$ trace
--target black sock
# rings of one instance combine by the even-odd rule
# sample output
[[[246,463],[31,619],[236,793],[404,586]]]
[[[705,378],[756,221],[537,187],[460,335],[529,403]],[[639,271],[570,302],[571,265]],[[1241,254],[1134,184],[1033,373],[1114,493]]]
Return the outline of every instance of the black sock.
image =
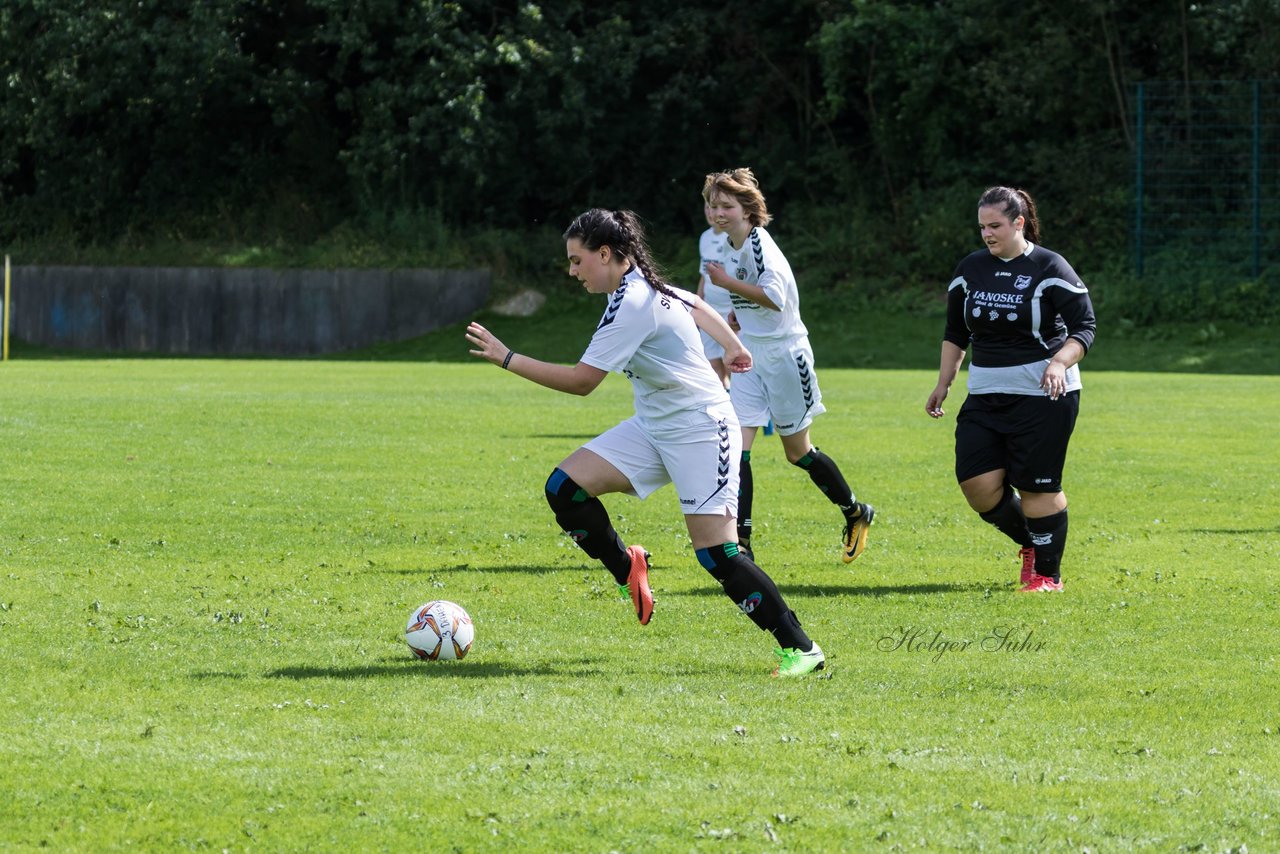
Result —
[[[769,576],[731,542],[722,545],[695,550],[699,562],[722,586],[725,592],[758,627],[772,633],[782,648],[797,648],[805,652],[812,650],[812,642],[800,626],[799,620],[787,606],[776,586]]]
[[[807,471],[812,481],[832,503],[837,505],[849,521],[857,517],[858,513],[854,496],[835,461],[816,448],[812,448],[807,454],[793,464]]]
[[[982,519],[995,527],[1024,549],[1033,545],[1028,528],[1028,523],[1022,509],[1020,497],[1006,483],[1001,501],[992,509],[979,514]]]
[[[1052,577],[1055,581],[1061,581],[1060,562],[1064,552],[1068,529],[1068,511],[1064,510],[1056,514],[1039,518],[1027,518],[1027,524],[1035,550],[1035,572],[1040,575]]]
[[[630,558],[624,545],[612,525],[607,511],[598,498],[592,497],[558,467],[548,479],[545,489],[548,502],[555,514],[556,521],[589,557],[601,561],[619,584],[626,584],[630,569]]]
[[[752,522],[753,480],[750,460],[751,450],[743,450],[741,455],[740,468],[740,479],[737,526],[739,542],[745,547],[750,548],[750,541],[752,533]]]

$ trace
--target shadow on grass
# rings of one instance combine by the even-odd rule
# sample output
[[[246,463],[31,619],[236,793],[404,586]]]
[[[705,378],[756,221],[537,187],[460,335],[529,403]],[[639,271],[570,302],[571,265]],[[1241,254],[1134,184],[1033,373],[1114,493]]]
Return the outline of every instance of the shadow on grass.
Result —
[[[784,582],[778,584],[783,596],[812,596],[821,597],[846,595],[876,597],[898,595],[966,593],[983,592],[997,586],[982,582],[929,583],[891,585],[861,585],[854,582],[844,585],[790,584]],[[688,591],[676,592],[672,595],[713,596],[724,596],[721,588],[701,587]]]
[[[330,679],[359,680],[407,676],[413,678],[455,677],[488,679],[499,678],[549,676],[600,676],[603,672],[589,660],[582,660],[526,666],[494,662],[429,662],[407,657],[402,661],[386,664],[349,667],[328,667],[308,665],[281,668],[264,673],[265,678],[302,680],[313,679]],[[211,674],[193,674],[193,678],[219,678],[228,674],[215,673]]]
[[[1270,528],[1250,528],[1244,529],[1222,528],[1208,528],[1190,529],[1191,533],[1207,534],[1228,535],[1269,534],[1280,534],[1280,526]]]
[[[430,568],[420,567],[375,567],[364,571],[373,573],[404,575],[420,575],[424,576],[448,574],[454,572],[505,573],[547,574],[566,571],[571,571],[573,567],[554,566],[510,565],[476,566],[464,564],[447,567],[434,567]]]

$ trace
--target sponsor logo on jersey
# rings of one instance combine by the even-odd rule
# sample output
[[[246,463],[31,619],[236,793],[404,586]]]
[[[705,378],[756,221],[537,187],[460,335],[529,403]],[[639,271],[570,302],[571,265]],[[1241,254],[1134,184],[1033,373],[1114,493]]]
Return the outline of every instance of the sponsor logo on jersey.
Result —
[[[680,499],[680,504],[688,506],[693,506],[697,504],[696,499],[684,499]]]
[[[1018,305],[1023,302],[1024,296],[1020,294],[979,291],[974,293],[972,298],[976,301],[985,304],[1001,304]]]
[[[1015,288],[1022,290],[1026,289],[1030,285],[1032,280],[1030,276],[1026,275],[1019,275],[1014,283]]]
[[[1005,271],[998,271],[994,273],[994,277],[1009,277],[1013,275],[1011,272]]]
[[[988,315],[988,319],[992,321],[997,320],[1000,316],[1000,312],[993,310],[991,310]]]
[[[1016,321],[1019,316],[1016,312],[1011,312],[1006,316],[1008,321]]]

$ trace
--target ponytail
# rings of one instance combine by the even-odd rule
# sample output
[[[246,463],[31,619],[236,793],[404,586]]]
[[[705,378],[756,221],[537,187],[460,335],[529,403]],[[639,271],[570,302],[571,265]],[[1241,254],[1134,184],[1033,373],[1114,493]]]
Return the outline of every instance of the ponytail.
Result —
[[[1039,245],[1040,237],[1038,214],[1034,200],[1026,190],[997,186],[986,190],[979,199],[978,207],[997,207],[1012,223],[1019,215],[1024,218],[1023,236],[1028,242]]]
[[[577,216],[563,234],[563,240],[579,239],[587,249],[594,251],[607,245],[613,252],[630,260],[639,270],[651,287],[658,292],[692,307],[690,302],[675,293],[652,258],[639,218],[630,210],[611,210],[593,208]]]

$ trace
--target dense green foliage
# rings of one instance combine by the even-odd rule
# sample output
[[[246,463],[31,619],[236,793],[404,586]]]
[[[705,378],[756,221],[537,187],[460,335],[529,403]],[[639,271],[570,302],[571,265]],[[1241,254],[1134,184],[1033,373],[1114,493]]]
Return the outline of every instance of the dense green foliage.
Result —
[[[1073,257],[1089,254],[1089,271],[1124,262],[1133,132],[1130,102],[1133,82],[1150,78],[1193,80],[1274,76],[1280,63],[1280,4],[1274,0],[1227,0],[1213,4],[1031,1],[999,8],[973,0],[892,3],[861,0],[767,0],[731,10],[718,3],[565,0],[555,3],[419,0],[257,2],[253,0],[9,0],[0,17],[0,243],[40,246],[44,260],[74,259],[84,246],[200,241],[232,247],[308,244],[335,234],[373,240],[386,258],[377,237],[398,227],[430,230],[466,244],[477,230],[557,228],[585,205],[632,207],[662,230],[685,234],[701,226],[697,192],[706,171],[746,163],[756,168],[789,236],[788,253],[824,284],[940,274],[970,245],[971,203],[983,185],[997,182],[1027,185],[1042,201],[1047,243]],[[420,263],[458,252],[430,239],[410,254]],[[487,242],[463,252],[474,258],[491,247]]]
[[[0,841],[5,851],[630,851],[1275,851],[1280,845],[1275,813],[1280,721],[1276,668],[1280,489],[1272,468],[1280,379],[1091,372],[1067,470],[1072,516],[1063,594],[1030,598],[1012,592],[1018,566],[1012,546],[969,512],[951,478],[952,419],[934,423],[921,411],[933,372],[855,370],[821,374],[829,412],[813,428],[861,494],[880,508],[867,552],[849,567],[836,557],[840,515],[768,437],[755,443],[757,554],[829,657],[825,673],[784,685],[768,678],[771,645],[695,562],[670,488],[647,499],[607,498],[621,535],[653,551],[657,614],[641,629],[610,583],[555,526],[541,492],[548,471],[584,439],[630,412],[629,384],[615,376],[587,399],[556,394],[483,365],[98,360],[0,365],[0,427],[8,443],[0,488]],[[458,665],[414,661],[400,637],[410,609],[435,597],[459,600],[477,621],[477,645]]]

